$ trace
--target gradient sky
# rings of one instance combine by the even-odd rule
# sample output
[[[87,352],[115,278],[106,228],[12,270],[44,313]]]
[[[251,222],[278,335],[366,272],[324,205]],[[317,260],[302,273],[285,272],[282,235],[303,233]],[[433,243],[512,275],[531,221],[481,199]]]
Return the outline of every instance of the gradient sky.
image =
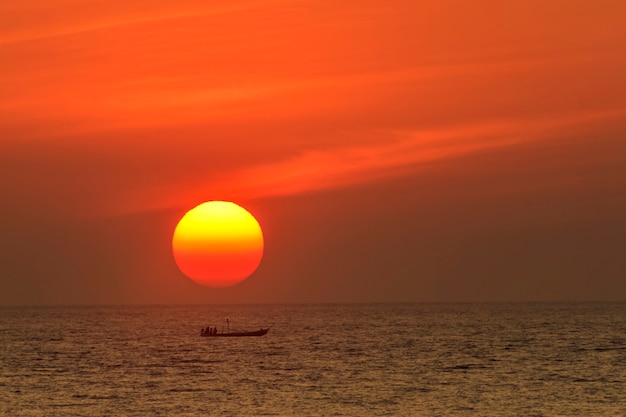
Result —
[[[232,0],[227,2],[139,0],[23,0],[0,5],[0,304],[175,303],[626,300],[626,3],[622,0],[487,0],[476,3],[462,0],[310,0]],[[201,201],[233,200],[255,214],[265,233],[265,256],[256,274],[237,286],[221,290],[201,287],[179,273],[171,252],[171,238],[177,220]]]

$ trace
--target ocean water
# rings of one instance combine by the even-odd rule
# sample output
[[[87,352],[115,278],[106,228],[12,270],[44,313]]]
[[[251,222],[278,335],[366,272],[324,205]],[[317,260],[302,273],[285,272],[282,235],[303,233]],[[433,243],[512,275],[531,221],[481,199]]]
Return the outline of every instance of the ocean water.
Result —
[[[533,304],[406,304],[186,306],[0,307],[0,415],[13,416],[499,416],[626,416],[626,303]],[[231,331],[272,327],[266,336],[245,338],[204,338],[199,335],[202,326],[224,326],[228,317]]]

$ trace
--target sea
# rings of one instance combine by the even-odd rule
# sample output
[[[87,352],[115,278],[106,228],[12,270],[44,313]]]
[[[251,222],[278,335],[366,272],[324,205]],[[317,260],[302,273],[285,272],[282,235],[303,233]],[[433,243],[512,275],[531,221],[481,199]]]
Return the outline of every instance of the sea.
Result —
[[[22,307],[0,307],[0,416],[465,416],[626,416],[626,303],[502,303],[456,304],[334,304]],[[200,329],[210,326],[224,331],[270,329],[265,337],[201,338]]]

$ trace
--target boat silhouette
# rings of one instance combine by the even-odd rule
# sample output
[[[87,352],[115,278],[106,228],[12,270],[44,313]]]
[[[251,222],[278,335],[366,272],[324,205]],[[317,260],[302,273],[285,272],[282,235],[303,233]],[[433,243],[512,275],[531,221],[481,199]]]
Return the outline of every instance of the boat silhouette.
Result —
[[[257,336],[261,336],[266,335],[270,328],[262,328],[258,330],[254,331],[224,332],[225,331],[219,332],[215,329],[208,328],[206,329],[202,329],[201,334],[202,337],[236,337]]]

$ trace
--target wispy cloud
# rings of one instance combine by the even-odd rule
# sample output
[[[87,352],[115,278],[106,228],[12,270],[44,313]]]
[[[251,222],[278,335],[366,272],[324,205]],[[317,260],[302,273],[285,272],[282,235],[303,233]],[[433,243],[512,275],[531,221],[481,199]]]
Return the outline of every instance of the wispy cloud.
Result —
[[[401,176],[434,162],[491,148],[508,147],[547,136],[546,131],[577,123],[593,114],[606,114],[624,108],[624,60],[621,55],[623,26],[610,7],[597,9],[604,17],[590,26],[585,11],[553,4],[541,8],[546,14],[530,13],[522,3],[494,2],[493,8],[467,6],[461,15],[448,16],[456,0],[428,4],[407,0],[389,3],[282,0],[234,1],[224,6],[193,0],[175,4],[164,0],[132,0],[109,6],[108,2],[63,0],[55,4],[26,0],[11,8],[0,9],[0,76],[3,80],[0,117],[1,164],[26,174],[12,176],[15,190],[44,190],[55,196],[50,204],[122,211],[169,207],[214,198],[244,199],[320,191]],[[554,15],[570,26],[567,34],[553,24]],[[63,170],[41,170],[42,160],[47,167],[63,166]],[[29,140],[32,150],[21,144]]]
[[[278,6],[297,2],[297,0],[238,0],[217,4],[190,0],[178,2],[154,1],[148,2],[140,0],[127,1],[119,3],[92,1],[78,2],[61,0],[53,2],[40,2],[22,1],[5,9],[0,6],[0,10],[3,16],[0,21],[4,23],[0,27],[0,45],[33,41],[133,25],[176,20],[191,17],[216,16],[261,8]]]
[[[286,159],[237,170],[229,170],[219,173],[210,181],[191,181],[187,184],[180,184],[143,189],[120,200],[114,211],[150,210],[196,204],[204,199],[246,200],[265,197],[317,192],[371,183],[391,178],[412,175],[421,170],[427,170],[428,164],[478,152],[483,150],[515,146],[534,141],[559,138],[564,131],[611,120],[621,120],[626,113],[626,109],[604,112],[578,113],[565,114],[549,120],[515,120],[435,130],[375,131],[367,133],[378,137],[378,142],[372,145],[343,147],[323,150],[310,150]]]

